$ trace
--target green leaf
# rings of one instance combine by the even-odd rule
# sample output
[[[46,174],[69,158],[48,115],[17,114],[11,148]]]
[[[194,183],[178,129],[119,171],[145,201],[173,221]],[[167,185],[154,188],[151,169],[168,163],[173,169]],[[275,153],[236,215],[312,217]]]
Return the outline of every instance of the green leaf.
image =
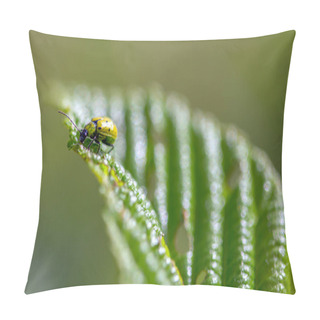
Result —
[[[70,134],[68,145],[82,157],[96,176],[101,186],[101,193],[105,200],[105,208],[102,212],[108,234],[112,241],[112,250],[120,269],[120,283],[192,284],[220,285],[287,293],[295,292],[286,246],[281,188],[279,175],[263,152],[251,144],[244,134],[232,126],[224,126],[211,116],[191,112],[184,98],[177,95],[165,95],[158,87],[147,91],[139,89],[126,92],[117,91],[105,92],[102,104],[96,105],[94,94],[90,96],[93,103],[79,103],[79,97],[67,97],[71,108],[63,108],[81,129],[92,116],[109,115],[118,126],[118,138],[112,156],[106,155],[106,148],[95,154],[98,146],[93,143],[89,151],[85,147],[89,142],[79,143],[79,134],[66,118]]]

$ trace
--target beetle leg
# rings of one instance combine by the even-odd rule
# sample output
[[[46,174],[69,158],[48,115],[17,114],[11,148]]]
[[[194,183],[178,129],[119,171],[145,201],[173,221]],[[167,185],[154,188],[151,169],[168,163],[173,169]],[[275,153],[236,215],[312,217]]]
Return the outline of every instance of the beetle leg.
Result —
[[[100,141],[96,141],[96,142],[98,145],[99,146],[98,149],[97,153],[99,153],[101,144],[100,145]]]
[[[96,138],[98,137],[94,136],[89,144],[87,148],[87,150],[89,150],[91,146],[94,141],[98,143],[99,143],[99,147],[100,145],[99,141],[96,140]]]
[[[92,139],[87,147],[87,150],[89,150],[94,140]]]
[[[108,151],[108,155],[114,148],[114,145],[109,144],[111,145],[108,145],[112,148]]]

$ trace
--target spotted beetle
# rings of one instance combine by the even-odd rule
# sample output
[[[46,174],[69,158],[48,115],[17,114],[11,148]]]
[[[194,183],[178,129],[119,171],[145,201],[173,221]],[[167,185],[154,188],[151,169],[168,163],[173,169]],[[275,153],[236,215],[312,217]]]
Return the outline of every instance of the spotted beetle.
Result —
[[[73,125],[80,133],[80,143],[84,144],[83,143],[87,137],[92,139],[86,149],[90,149],[91,146],[94,141],[99,145],[98,153],[100,150],[100,142],[112,148],[107,152],[109,153],[113,150],[115,142],[117,138],[117,128],[111,118],[105,117],[96,117],[92,118],[90,122],[82,129],[80,130],[68,115],[61,111],[57,111],[61,114],[67,117]]]

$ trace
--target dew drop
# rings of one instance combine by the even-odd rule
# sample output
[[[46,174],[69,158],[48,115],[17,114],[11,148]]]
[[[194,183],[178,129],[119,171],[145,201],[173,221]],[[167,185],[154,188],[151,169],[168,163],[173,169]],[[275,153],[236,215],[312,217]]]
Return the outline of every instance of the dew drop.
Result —
[[[263,186],[263,187],[266,192],[269,192],[271,188],[271,184],[270,181],[266,181]]]

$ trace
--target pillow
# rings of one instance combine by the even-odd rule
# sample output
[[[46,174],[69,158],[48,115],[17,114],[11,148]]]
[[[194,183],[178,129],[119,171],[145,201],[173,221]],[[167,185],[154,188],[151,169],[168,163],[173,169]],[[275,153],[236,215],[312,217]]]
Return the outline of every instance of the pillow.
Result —
[[[55,36],[30,31],[30,40],[35,68],[41,113],[43,164],[38,230],[25,293],[30,293],[72,286],[97,284],[138,283],[184,285],[200,284],[226,286],[294,294],[295,290],[287,251],[281,185],[281,153],[284,106],[289,66],[295,31],[289,31],[273,35],[246,39],[193,41],[117,41],[84,39]]]

